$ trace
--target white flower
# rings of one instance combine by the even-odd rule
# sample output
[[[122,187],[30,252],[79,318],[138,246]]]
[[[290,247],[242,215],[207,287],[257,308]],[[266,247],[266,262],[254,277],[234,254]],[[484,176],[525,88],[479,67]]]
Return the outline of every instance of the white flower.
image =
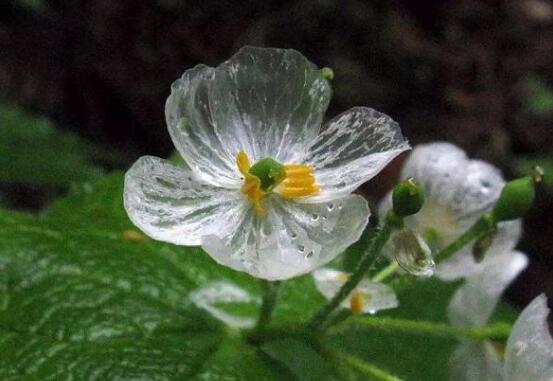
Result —
[[[216,68],[200,65],[187,71],[174,84],[166,105],[167,124],[175,146],[190,168],[177,166],[156,157],[141,157],[125,175],[125,207],[133,223],[152,238],[180,245],[200,245],[216,262],[264,279],[285,279],[308,272],[328,262],[358,239],[368,220],[369,212],[365,199],[350,193],[375,175],[398,154],[409,148],[397,124],[385,115],[368,108],[356,107],[320,126],[330,98],[330,87],[320,70],[297,51],[246,47]]]
[[[437,142],[417,146],[410,155],[401,172],[401,179],[413,178],[425,187],[425,203],[420,212],[404,219],[406,227],[421,235],[434,252],[441,250],[467,230],[478,218],[492,209],[499,196],[505,182],[498,169],[491,165],[482,161],[469,159],[461,149],[449,143]],[[467,276],[477,270],[478,266],[473,257],[471,245],[468,245],[457,254],[437,266],[436,275],[443,279],[450,280]],[[489,256],[500,255],[513,249],[518,241],[521,233],[521,221],[499,223],[497,235],[486,255]],[[379,215],[383,218],[391,208],[391,195],[387,195],[379,207]]]
[[[501,353],[491,341],[475,342],[465,341],[454,352],[451,361],[451,381],[457,381],[546,381],[536,376],[541,375],[538,370],[553,372],[553,346],[547,347],[543,345],[551,339],[545,327],[547,314],[534,314],[534,301],[521,315],[514,327],[505,350],[507,360],[504,365]],[[482,326],[488,323],[504,291],[511,282],[527,265],[527,257],[520,252],[511,252],[485,259],[482,266],[466,280],[453,296],[448,309],[448,318],[454,325],[471,326]],[[520,347],[525,349],[532,347],[523,356]],[[539,363],[549,355],[549,362]],[[537,338],[538,331],[544,336]],[[527,378],[522,378],[523,373]]]
[[[353,314],[357,314],[366,313],[373,314],[381,310],[395,308],[398,306],[398,301],[392,288],[382,283],[373,282],[364,278],[341,304],[342,308],[349,308]],[[327,268],[323,268],[314,271],[312,274],[317,288],[327,299],[333,298],[343,285],[349,279],[349,274],[339,271]]]
[[[545,294],[542,294],[533,300],[523,311],[516,322],[511,333],[507,343],[505,355],[505,372],[507,381],[549,381],[553,380],[553,339],[549,326],[548,319],[550,312]]]

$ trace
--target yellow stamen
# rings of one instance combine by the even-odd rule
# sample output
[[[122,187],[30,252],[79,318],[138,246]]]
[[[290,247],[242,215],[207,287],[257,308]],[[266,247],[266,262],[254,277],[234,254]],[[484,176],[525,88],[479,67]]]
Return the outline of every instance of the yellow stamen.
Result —
[[[344,273],[341,273],[337,275],[337,280],[341,282],[345,282],[349,279],[349,275]]]
[[[314,195],[319,193],[320,189],[315,180],[313,169],[310,165],[298,164],[292,164],[284,165],[284,170],[285,176],[281,183],[277,183],[269,189],[263,188],[267,191],[262,190],[260,178],[250,173],[251,165],[250,161],[247,155],[244,151],[240,151],[236,157],[236,162],[239,170],[244,177],[244,183],[241,189],[242,193],[250,197],[253,203],[254,208],[257,214],[261,215],[265,215],[266,211],[261,205],[262,199],[275,187],[274,191],[286,198],[296,198]]]
[[[240,151],[236,158],[237,165],[240,171],[244,177],[244,183],[241,189],[242,193],[249,196],[252,200],[254,208],[257,214],[261,215],[265,215],[266,211],[261,205],[261,200],[267,194],[261,190],[261,182],[259,178],[249,173],[249,170],[251,166],[249,159],[247,155],[244,151]]]
[[[279,194],[286,198],[293,198],[310,196],[320,193],[320,188],[316,183],[313,173],[313,169],[311,166],[302,164],[289,164],[284,166],[286,177],[281,185]]]
[[[363,313],[363,309],[365,305],[365,296],[360,293],[354,291],[351,295],[349,300],[350,304],[350,309],[352,313],[352,314],[357,315]]]

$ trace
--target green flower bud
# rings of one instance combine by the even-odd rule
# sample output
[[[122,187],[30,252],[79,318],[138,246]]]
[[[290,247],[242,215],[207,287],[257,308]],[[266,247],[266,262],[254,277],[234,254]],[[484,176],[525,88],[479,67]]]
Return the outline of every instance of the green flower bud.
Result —
[[[332,69],[328,67],[325,67],[321,69],[321,74],[325,79],[329,81],[333,79],[334,77],[334,73]]]
[[[420,211],[424,203],[424,188],[411,178],[401,182],[394,188],[392,196],[393,206],[393,210],[396,215],[400,217],[404,217],[415,214]]]
[[[507,183],[503,188],[499,198],[492,212],[497,222],[512,220],[520,218],[528,211],[534,202],[535,192],[534,179],[530,176],[525,177],[513,180]]]

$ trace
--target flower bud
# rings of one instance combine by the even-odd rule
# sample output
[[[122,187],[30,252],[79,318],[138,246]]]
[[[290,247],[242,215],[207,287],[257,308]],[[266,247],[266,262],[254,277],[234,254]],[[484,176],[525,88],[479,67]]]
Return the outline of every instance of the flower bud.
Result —
[[[328,67],[325,67],[321,69],[321,74],[325,79],[329,81],[333,79],[334,77],[334,73],[332,69]]]
[[[421,237],[410,229],[405,228],[398,231],[393,234],[390,240],[390,252],[395,258],[402,269],[414,275],[427,277],[433,275],[435,264],[432,257],[430,249]]]
[[[394,188],[392,196],[393,208],[394,213],[399,217],[404,217],[415,214],[420,211],[424,203],[424,188],[411,178],[401,182]]]
[[[499,198],[492,212],[497,222],[512,220],[523,217],[522,216],[527,212],[534,202],[535,193],[534,180],[530,175],[525,177],[513,180],[507,183],[503,188]]]

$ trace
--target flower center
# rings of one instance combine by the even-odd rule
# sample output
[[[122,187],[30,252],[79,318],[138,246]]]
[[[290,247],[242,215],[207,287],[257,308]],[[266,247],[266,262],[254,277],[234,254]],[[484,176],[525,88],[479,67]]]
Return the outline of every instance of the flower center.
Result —
[[[269,193],[273,192],[277,193],[286,198],[296,198],[310,196],[319,193],[320,189],[315,180],[312,167],[308,165],[300,164],[282,164],[270,158],[261,159],[252,166],[248,157],[244,151],[240,151],[236,157],[236,161],[238,168],[244,177],[244,183],[241,189],[242,193],[251,198],[256,213],[260,215],[265,215],[266,211],[261,204],[262,199]]]

